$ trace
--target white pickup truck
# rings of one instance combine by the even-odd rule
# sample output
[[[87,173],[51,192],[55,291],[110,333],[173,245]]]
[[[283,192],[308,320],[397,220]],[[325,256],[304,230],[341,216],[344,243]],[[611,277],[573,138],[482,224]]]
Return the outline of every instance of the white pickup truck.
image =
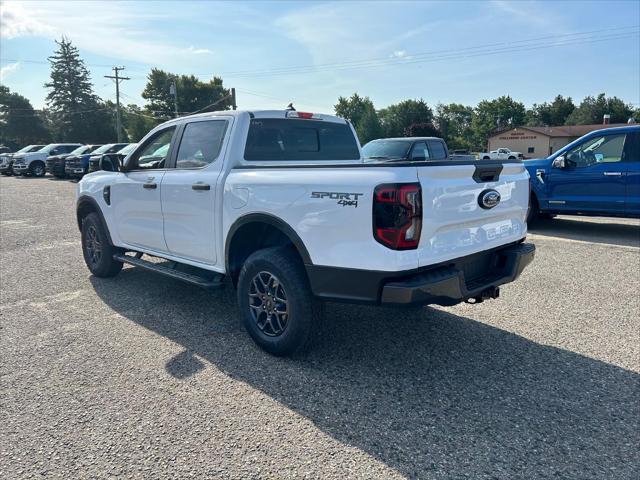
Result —
[[[45,175],[46,171],[46,161],[48,157],[69,153],[83,145],[79,143],[67,143],[65,144],[51,144],[47,145],[41,149],[34,152],[23,153],[14,155],[13,158],[14,162],[12,167],[14,175],[30,175],[36,177],[41,177]]]
[[[524,155],[520,152],[511,151],[510,149],[506,148],[499,148],[499,149],[486,152],[478,154],[478,158],[485,160],[509,160],[522,159]]]
[[[499,286],[515,280],[534,257],[534,246],[525,242],[530,177],[520,161],[489,162],[470,161],[364,162],[352,125],[336,116],[290,111],[223,111],[174,119],[153,129],[119,165],[111,165],[108,156],[101,160],[101,170],[85,176],[77,186],[77,218],[86,265],[97,278],[115,276],[126,263],[207,288],[221,287],[226,276],[235,287],[243,324],[256,343],[271,354],[286,355],[308,348],[319,322],[319,301],[326,300],[392,305],[474,303],[499,296]],[[143,255],[155,257],[155,261],[144,260]]]

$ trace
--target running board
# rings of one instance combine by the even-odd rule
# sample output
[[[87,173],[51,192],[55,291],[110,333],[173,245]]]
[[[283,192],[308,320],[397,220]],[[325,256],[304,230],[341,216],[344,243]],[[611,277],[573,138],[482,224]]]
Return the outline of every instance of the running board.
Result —
[[[133,256],[129,256],[123,253],[113,254],[114,260],[129,264],[185,282],[196,285],[202,288],[209,289],[214,289],[221,288],[223,284],[224,275],[200,269],[196,267],[189,267],[214,276],[213,278],[206,278],[200,275],[183,272],[174,268],[169,267],[165,265],[151,262]],[[172,262],[171,265],[183,265]]]

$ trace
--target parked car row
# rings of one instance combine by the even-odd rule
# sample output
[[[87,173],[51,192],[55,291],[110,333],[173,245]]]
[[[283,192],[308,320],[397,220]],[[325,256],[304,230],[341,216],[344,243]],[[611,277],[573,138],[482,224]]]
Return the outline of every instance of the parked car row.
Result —
[[[120,143],[114,143],[102,145],[86,145],[78,143],[55,143],[47,145],[28,145],[14,153],[0,154],[0,174],[9,175],[43,177],[47,172],[58,178],[82,178],[85,174],[98,169],[99,161],[105,155],[113,156],[112,161],[123,158],[138,144]]]

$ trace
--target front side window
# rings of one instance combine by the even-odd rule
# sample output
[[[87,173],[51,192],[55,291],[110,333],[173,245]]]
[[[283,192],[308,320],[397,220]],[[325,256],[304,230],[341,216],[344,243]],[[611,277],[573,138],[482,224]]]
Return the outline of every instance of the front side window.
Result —
[[[144,147],[131,158],[128,165],[128,170],[149,169],[160,169],[165,167],[166,159],[170,149],[172,138],[176,127],[171,127],[157,133],[146,142]]]
[[[356,160],[361,159],[354,134],[347,124],[328,122],[320,120],[294,119],[251,119],[244,157],[246,160],[269,161],[323,161]]]
[[[625,139],[626,135],[603,135],[588,140],[577,146],[568,152],[565,157],[568,164],[573,167],[578,168],[583,168],[603,163],[614,163],[622,161]]]
[[[185,127],[178,151],[176,163],[176,168],[198,168],[203,167],[215,161],[220,152],[224,137],[227,125],[227,121],[223,120],[213,120],[211,121],[203,121],[188,123]]]

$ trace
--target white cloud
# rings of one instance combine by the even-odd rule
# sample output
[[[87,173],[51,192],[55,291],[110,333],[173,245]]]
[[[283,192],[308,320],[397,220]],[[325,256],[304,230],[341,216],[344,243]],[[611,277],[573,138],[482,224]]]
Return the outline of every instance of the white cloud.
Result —
[[[0,3],[0,37],[10,39],[30,35],[50,35],[53,33],[51,27],[46,24],[39,21],[36,15],[31,15],[22,3],[5,1]]]
[[[4,78],[17,70],[20,66],[19,62],[14,62],[16,63],[10,63],[0,68],[0,81],[4,79]]]
[[[137,4],[126,2],[66,2],[32,1],[28,2],[4,1],[2,5],[2,37],[9,39],[26,36],[35,36],[53,39],[59,39],[63,35],[71,40],[79,49],[105,56],[147,64],[165,65],[185,63],[193,55],[212,54],[211,50],[196,46],[183,47],[167,41],[166,31],[155,27],[163,20],[171,20],[169,16],[148,8],[148,3]]]
[[[190,53],[196,55],[208,54],[212,54],[214,53],[212,50],[204,48],[196,48],[193,46],[189,46],[186,50],[187,53]]]
[[[406,58],[407,56],[407,52],[404,50],[397,50],[393,52],[391,56],[393,58]]]

